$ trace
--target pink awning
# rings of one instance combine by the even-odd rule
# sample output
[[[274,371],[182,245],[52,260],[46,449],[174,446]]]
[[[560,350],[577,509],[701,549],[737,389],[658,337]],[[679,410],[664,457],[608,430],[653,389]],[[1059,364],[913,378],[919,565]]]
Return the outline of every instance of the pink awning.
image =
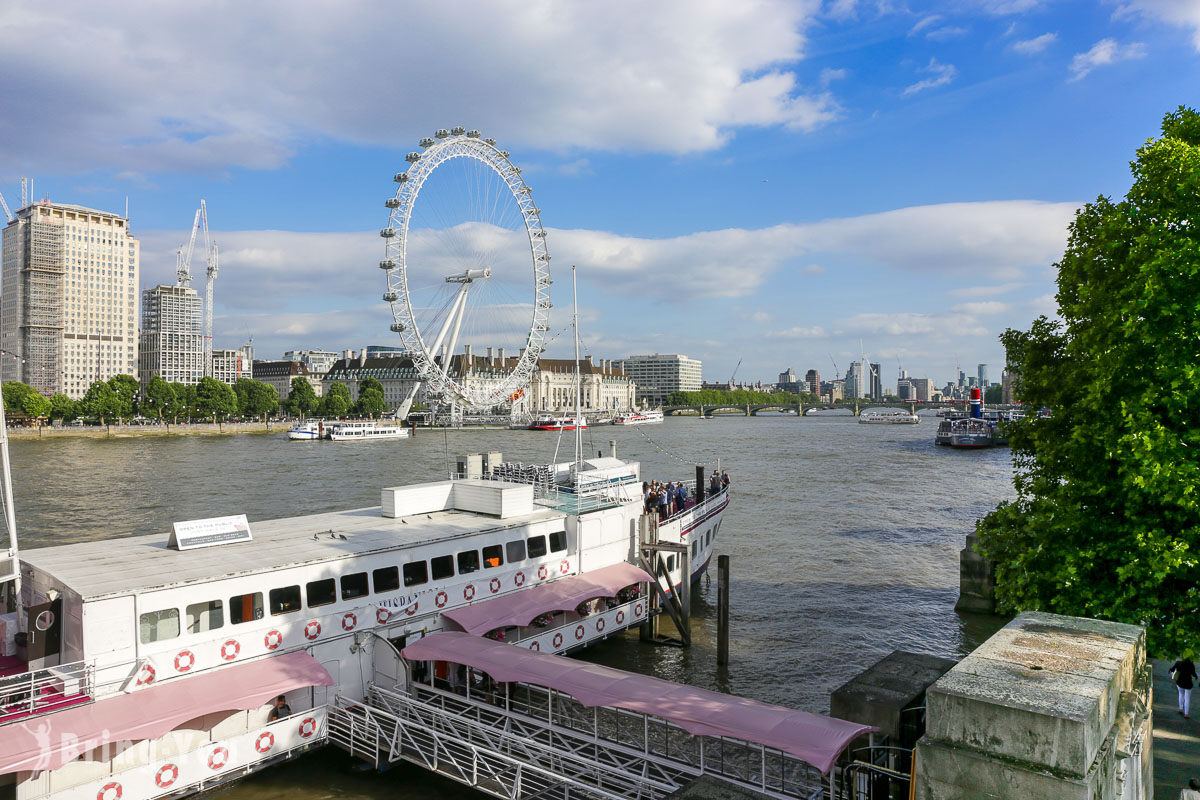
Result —
[[[276,696],[298,688],[317,685],[330,686],[334,681],[319,662],[305,652],[299,651],[167,681],[159,685],[0,727],[0,774],[17,771],[56,769],[91,749],[112,742],[158,738],[185,722],[212,712],[246,710],[262,707]]]
[[[841,752],[856,738],[877,728],[662,680],[455,632],[434,633],[403,649],[402,656],[413,661],[440,660],[463,664],[482,670],[498,681],[521,681],[566,692],[585,706],[610,706],[648,714],[674,722],[693,735],[726,736],[760,744],[787,752],[827,774]]]
[[[556,611],[572,610],[582,602],[599,597],[614,597],[623,588],[632,584],[653,581],[652,577],[640,567],[622,562],[602,568],[479,602],[442,613],[471,635],[480,635],[497,628],[528,625],[539,615]]]

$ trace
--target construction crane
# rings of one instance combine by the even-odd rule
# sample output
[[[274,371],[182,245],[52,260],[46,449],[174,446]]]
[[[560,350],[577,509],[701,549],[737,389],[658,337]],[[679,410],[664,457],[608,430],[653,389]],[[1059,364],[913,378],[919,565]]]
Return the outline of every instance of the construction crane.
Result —
[[[177,286],[189,287],[191,279],[190,266],[195,244],[197,232],[200,226],[201,217],[204,212],[204,202],[202,199],[201,208],[196,211],[189,240],[186,247],[182,246],[177,250]]]
[[[218,272],[218,248],[216,242],[212,242],[211,247],[208,252],[207,267],[207,275],[205,302],[205,355],[206,375],[212,377],[213,368],[212,357],[213,331],[213,302],[214,282]],[[205,238],[208,239],[207,221],[205,217]]]
[[[0,208],[2,208],[7,218],[7,222],[12,222],[15,218],[5,200],[2,193],[0,193]]]
[[[729,386],[731,390],[734,388],[734,381],[736,377],[737,372],[742,362],[742,359],[740,359],[734,370],[729,382]]]
[[[835,370],[834,377],[836,379],[840,379],[841,375],[840,371],[835,362],[832,354],[828,354],[830,358]]]

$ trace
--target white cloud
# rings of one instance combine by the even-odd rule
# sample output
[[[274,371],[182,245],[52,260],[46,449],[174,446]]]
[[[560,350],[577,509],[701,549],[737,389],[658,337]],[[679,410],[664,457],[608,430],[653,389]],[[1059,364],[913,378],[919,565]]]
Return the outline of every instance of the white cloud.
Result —
[[[1012,49],[1016,52],[1027,55],[1037,54],[1043,51],[1051,44],[1057,40],[1057,34],[1048,32],[1030,39],[1016,41],[1012,45]]]
[[[932,41],[944,41],[962,36],[969,32],[969,28],[958,26],[944,26],[930,31],[926,34],[926,38]]]
[[[1174,26],[1192,29],[1193,34],[1193,43],[1197,51],[1200,51],[1200,4],[1194,0],[1130,0],[1117,9],[1118,16],[1136,12]]]
[[[1075,55],[1070,65],[1070,70],[1072,74],[1071,81],[1080,80],[1098,66],[1108,65],[1122,61],[1141,58],[1147,55],[1143,43],[1134,42],[1127,45],[1120,45],[1115,39],[1106,38],[1097,42],[1089,51]]]
[[[996,301],[981,301],[979,302],[971,302],[959,304],[953,307],[952,311],[965,314],[983,316],[994,315],[1004,313],[1010,310],[1011,306],[1007,303]]]
[[[949,290],[946,294],[958,297],[984,297],[1010,293],[1019,289],[1024,288],[1028,284],[1021,282],[1014,282],[1005,284],[965,287]]]
[[[902,93],[903,96],[908,96],[924,90],[938,87],[947,84],[953,80],[957,73],[956,67],[951,64],[942,64],[937,62],[935,58],[931,58],[929,64],[920,71],[930,73],[932,77],[924,79],[908,86]]]
[[[807,327],[793,327],[785,330],[768,332],[765,336],[770,339],[783,340],[807,340],[828,338],[829,334],[825,329],[819,326]]]
[[[839,322],[838,335],[881,336],[913,336],[932,335],[945,339],[967,336],[987,336],[990,332],[971,315],[958,313],[937,314],[900,312],[896,313],[864,313],[855,315]]]
[[[932,14],[924,17],[913,25],[909,32],[909,35],[914,35],[931,26],[938,24],[944,18],[940,15],[936,14]]]
[[[821,87],[828,87],[833,81],[845,79],[848,74],[848,70],[844,68],[823,68],[820,73],[819,80]]]
[[[998,16],[1004,16],[1023,13],[1034,9],[1041,5],[1041,0],[981,0],[980,4],[985,12]]]
[[[69,0],[35,7],[4,5],[0,17],[0,105],[23,123],[7,129],[0,172],[34,165],[43,169],[188,170],[219,172],[229,168],[273,169],[285,163],[304,143],[313,139],[392,147],[456,124],[479,128],[505,144],[561,151],[588,149],[690,153],[720,148],[743,126],[779,126],[805,132],[835,119],[838,105],[828,93],[805,93],[789,68],[805,55],[806,31],[819,10],[818,0],[768,0],[752,4],[691,0],[645,4],[633,2],[528,4],[510,0],[474,5],[467,14],[454,4],[429,3],[400,7],[377,0],[349,6],[312,1],[270,1],[232,8],[129,0],[117,16],[95,3]]]
[[[1051,319],[1059,317],[1059,311],[1056,298],[1054,294],[1045,294],[1034,299],[1028,302],[1025,307],[1028,312],[1034,317],[1044,315]]]
[[[824,267],[818,264],[808,264],[800,269],[801,273],[814,275],[823,274],[827,271]]]

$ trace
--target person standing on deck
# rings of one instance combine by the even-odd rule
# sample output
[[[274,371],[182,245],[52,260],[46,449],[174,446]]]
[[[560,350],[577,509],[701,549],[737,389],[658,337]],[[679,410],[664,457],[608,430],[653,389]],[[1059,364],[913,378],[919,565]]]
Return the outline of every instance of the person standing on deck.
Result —
[[[682,481],[678,482],[676,491],[677,495],[677,506],[679,511],[681,512],[686,509],[687,499],[687,489],[685,484]]]
[[[1187,653],[1172,665],[1169,671],[1177,687],[1178,697],[1178,711],[1186,719],[1190,718],[1190,696],[1197,677],[1196,667],[1191,658],[1191,654]]]
[[[718,472],[715,469],[709,481],[709,491],[710,495],[715,495],[719,492],[720,486],[720,480]]]
[[[669,487],[663,487],[659,489],[658,505],[659,517],[660,521],[665,521],[669,515]]]

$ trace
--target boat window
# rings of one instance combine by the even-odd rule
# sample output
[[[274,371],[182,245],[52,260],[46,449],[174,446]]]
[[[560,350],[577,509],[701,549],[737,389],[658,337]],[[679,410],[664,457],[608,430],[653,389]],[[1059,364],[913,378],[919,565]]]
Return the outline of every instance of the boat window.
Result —
[[[294,612],[300,610],[300,585],[294,585],[270,590],[269,594],[270,610],[271,615],[277,615]]]
[[[453,557],[449,555],[432,558],[430,562],[432,578],[435,580],[453,577],[454,575]]]
[[[675,555],[673,554],[667,557],[666,562],[666,568],[668,572],[674,571],[675,565]]]
[[[341,576],[341,585],[342,599],[347,600],[365,596],[369,594],[368,577],[366,572],[362,572]]]
[[[221,628],[224,623],[223,602],[220,600],[192,604],[186,607],[186,621],[188,633],[198,633]]]
[[[403,568],[404,582],[405,587],[419,585],[426,583],[428,579],[426,564],[424,561],[406,563]],[[435,565],[435,577],[447,577],[437,575],[436,562],[440,559],[434,559]],[[447,564],[451,575],[453,574],[452,565]],[[449,562],[449,556],[443,557]]]
[[[231,625],[260,619],[264,616],[263,594],[259,592],[232,597],[229,602],[229,614]]]
[[[526,546],[524,540],[509,541],[506,545],[506,551],[507,561],[510,563],[521,561],[525,559]]]
[[[374,570],[372,574],[373,585],[375,593],[380,593],[394,591],[400,587],[399,580],[399,571],[397,567],[393,566]]]
[[[306,584],[306,596],[307,606],[311,608],[334,603],[336,599],[336,587],[334,578],[329,578],[310,582]],[[272,605],[272,613],[280,613]],[[274,605],[274,591],[271,598]]]
[[[503,545],[491,545],[483,548],[482,553],[484,566],[487,568],[494,568],[503,565]]]
[[[559,531],[550,534],[549,538],[550,550],[553,552],[565,551],[567,548],[566,531]]]
[[[140,614],[140,637],[143,644],[166,640],[179,636],[180,630],[179,611],[173,608]]]
[[[530,558],[536,558],[545,556],[548,551],[545,536],[539,536],[528,537],[528,554]]]
[[[691,549],[691,555],[693,559],[697,557],[699,552],[699,541],[693,541]]]
[[[478,551],[470,550],[457,553],[458,573],[461,575],[479,570],[479,555]]]

